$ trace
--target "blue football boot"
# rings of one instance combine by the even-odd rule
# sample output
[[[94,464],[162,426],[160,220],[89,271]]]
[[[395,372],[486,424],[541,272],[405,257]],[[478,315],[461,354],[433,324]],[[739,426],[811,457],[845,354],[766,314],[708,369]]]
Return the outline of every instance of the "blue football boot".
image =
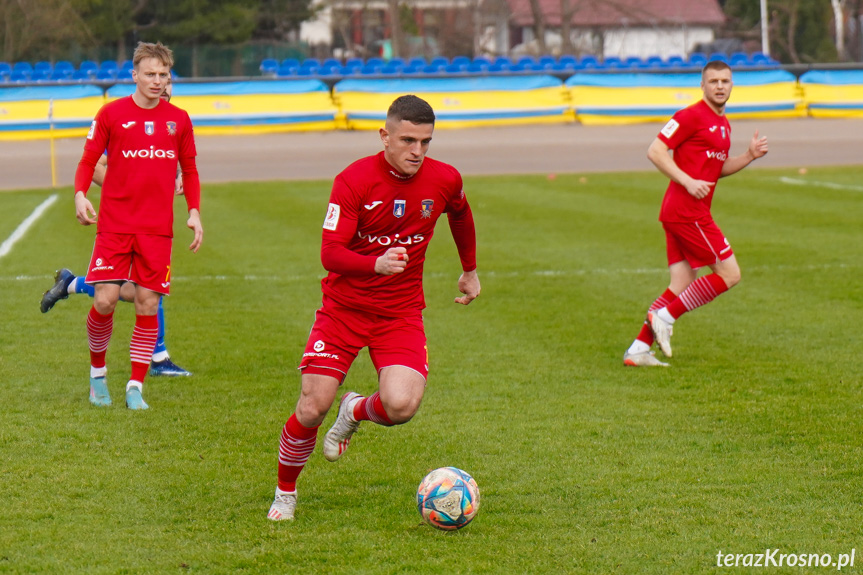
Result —
[[[145,410],[149,408],[148,404],[143,399],[141,391],[137,386],[128,386],[126,393],[126,407],[132,410]]]
[[[152,361],[150,365],[149,376],[191,376],[192,373],[178,366],[172,362],[170,358],[167,358],[161,361]]]

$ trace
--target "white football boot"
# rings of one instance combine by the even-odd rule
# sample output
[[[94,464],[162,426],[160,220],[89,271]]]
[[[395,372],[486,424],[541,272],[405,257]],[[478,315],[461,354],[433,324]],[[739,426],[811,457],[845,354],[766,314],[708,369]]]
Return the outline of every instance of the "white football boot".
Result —
[[[342,397],[335,422],[325,436],[323,446],[323,454],[328,461],[335,461],[339,459],[348,447],[352,436],[361,423],[353,418],[353,409],[356,400],[361,399],[362,396],[354,392],[348,392]]]

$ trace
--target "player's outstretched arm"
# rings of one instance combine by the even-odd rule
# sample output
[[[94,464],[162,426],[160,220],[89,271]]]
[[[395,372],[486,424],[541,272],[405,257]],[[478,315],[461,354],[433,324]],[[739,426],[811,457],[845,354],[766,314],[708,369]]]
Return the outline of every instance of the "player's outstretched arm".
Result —
[[[86,197],[83,191],[78,191],[75,195],[75,201],[76,217],[81,224],[82,225],[89,225],[97,223],[97,214],[91,202]]]
[[[750,143],[746,151],[739,156],[728,158],[723,165],[721,175],[723,177],[736,173],[746,167],[753,161],[766,155],[768,151],[767,137],[760,136],[757,129],[751,138]]]
[[[203,238],[203,229],[199,211],[193,208],[189,210],[189,217],[187,221],[187,226],[194,231],[194,238],[192,243],[189,247],[190,250],[196,253],[202,244]]]
[[[480,295],[481,288],[476,269],[469,272],[463,272],[458,281],[458,290],[465,295],[460,297],[455,298],[454,302],[464,305],[468,305]]]

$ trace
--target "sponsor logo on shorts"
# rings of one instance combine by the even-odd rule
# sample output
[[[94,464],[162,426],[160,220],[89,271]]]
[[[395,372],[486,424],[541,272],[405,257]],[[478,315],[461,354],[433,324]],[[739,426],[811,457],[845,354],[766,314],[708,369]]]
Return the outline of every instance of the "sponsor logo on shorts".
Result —
[[[328,358],[330,359],[339,360],[338,354],[308,352],[303,354],[303,357],[309,357]]]
[[[398,199],[394,201],[393,214],[396,218],[400,218],[404,215],[405,211],[406,204],[406,200],[400,200]]]
[[[97,258],[94,263],[96,265],[89,271],[99,271],[112,270],[115,268],[100,258]]]
[[[337,204],[329,203],[326,217],[323,225],[323,229],[334,231],[336,230],[340,215],[340,206]]]
[[[313,348],[316,352],[320,352],[324,350],[325,348],[325,344],[322,340],[318,340],[313,344]]]

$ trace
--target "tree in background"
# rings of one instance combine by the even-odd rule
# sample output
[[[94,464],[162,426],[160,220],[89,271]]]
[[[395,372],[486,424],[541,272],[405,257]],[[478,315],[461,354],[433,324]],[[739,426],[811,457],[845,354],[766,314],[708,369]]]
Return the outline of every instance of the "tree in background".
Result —
[[[837,13],[848,19],[849,13],[858,14],[860,9],[860,0],[768,0],[770,55],[781,62],[798,64],[834,62],[847,59],[847,54],[839,54],[845,44],[859,45],[859,26],[854,28],[837,25],[833,4],[841,4],[841,8]],[[725,0],[724,11],[730,20],[728,33],[746,40],[760,39],[760,3],[749,0]],[[849,43],[846,34],[850,29],[857,37]],[[839,29],[839,38],[835,35]]]
[[[78,11],[66,0],[42,0],[26,2],[18,0],[0,0],[0,60],[9,62],[22,61],[53,60],[63,58],[71,47],[91,40]]]

